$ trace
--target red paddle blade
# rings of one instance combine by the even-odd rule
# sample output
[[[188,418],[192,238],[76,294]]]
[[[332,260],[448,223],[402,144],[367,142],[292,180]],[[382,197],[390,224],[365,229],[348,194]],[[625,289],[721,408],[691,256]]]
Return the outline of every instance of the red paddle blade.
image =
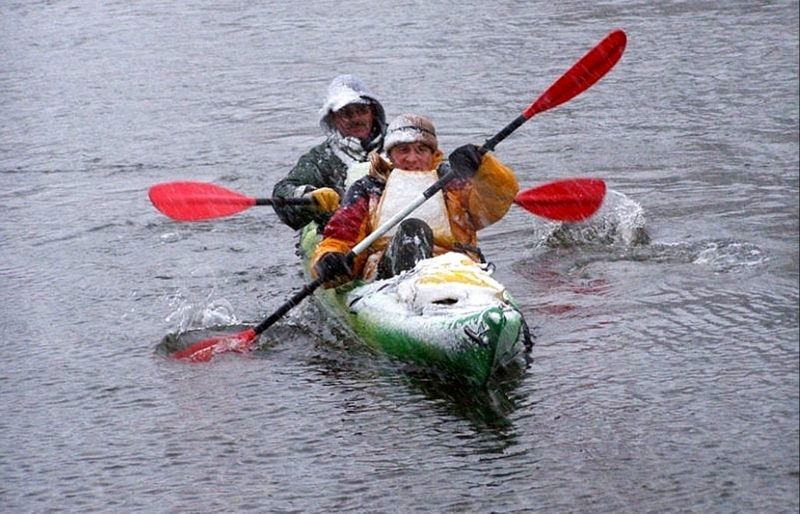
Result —
[[[614,30],[577,62],[563,75],[546,90],[536,101],[523,111],[522,115],[526,120],[538,113],[559,105],[573,98],[590,87],[606,74],[620,59],[625,48],[627,40],[626,34],[621,30]]]
[[[228,352],[244,353],[250,351],[258,336],[254,329],[251,328],[242,332],[235,334],[218,336],[197,342],[183,349],[173,353],[172,357],[179,360],[185,360],[191,362],[208,362],[217,354]]]
[[[552,182],[520,192],[515,198],[515,203],[532,213],[539,216],[559,221],[575,222],[585,220],[594,214],[599,208],[605,196],[606,188],[604,181],[597,179],[578,178]]]
[[[227,216],[240,212],[256,204],[256,199],[213,184],[198,182],[185,181],[160,184],[150,188],[148,194],[152,203],[160,212],[173,219],[183,221],[197,221]]]

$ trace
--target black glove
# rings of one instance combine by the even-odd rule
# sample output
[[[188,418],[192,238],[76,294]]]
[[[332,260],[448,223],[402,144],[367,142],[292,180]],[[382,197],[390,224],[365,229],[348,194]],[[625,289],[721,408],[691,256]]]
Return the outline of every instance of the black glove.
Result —
[[[323,255],[320,259],[314,266],[314,270],[318,277],[323,278],[323,286],[332,287],[344,283],[350,280],[352,272],[352,261],[348,254],[337,252],[331,252]]]
[[[480,165],[482,158],[487,151],[473,144],[468,144],[459,147],[452,152],[448,158],[449,162],[454,173],[457,177],[464,178],[469,178],[475,175]]]

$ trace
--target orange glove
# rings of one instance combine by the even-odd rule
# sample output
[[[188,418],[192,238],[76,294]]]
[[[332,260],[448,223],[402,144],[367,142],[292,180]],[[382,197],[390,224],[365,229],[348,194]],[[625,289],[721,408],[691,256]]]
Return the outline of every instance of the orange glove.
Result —
[[[325,187],[314,190],[309,194],[315,203],[318,211],[332,213],[338,209],[340,200],[340,195],[334,189]]]

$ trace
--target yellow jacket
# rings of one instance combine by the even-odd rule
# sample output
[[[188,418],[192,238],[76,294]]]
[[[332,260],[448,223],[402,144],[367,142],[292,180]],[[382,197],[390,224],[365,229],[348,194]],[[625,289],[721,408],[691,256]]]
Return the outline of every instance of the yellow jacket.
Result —
[[[453,241],[434,240],[434,255],[454,250],[466,253],[477,260],[477,231],[496,222],[504,216],[510,207],[519,189],[513,171],[488,152],[483,157],[476,174],[470,178],[453,178],[442,189]],[[381,157],[374,153],[370,156],[372,165],[368,175],[360,179],[349,188],[340,207],[327,224],[323,234],[324,238],[316,249],[312,259],[312,267],[325,254],[331,252],[346,253],[377,228],[378,205],[391,169]],[[385,238],[380,238],[358,256],[354,265],[354,278],[373,279],[378,263],[388,243]],[[434,156],[434,164],[440,177],[449,170],[449,163],[443,162],[443,153],[438,149]]]

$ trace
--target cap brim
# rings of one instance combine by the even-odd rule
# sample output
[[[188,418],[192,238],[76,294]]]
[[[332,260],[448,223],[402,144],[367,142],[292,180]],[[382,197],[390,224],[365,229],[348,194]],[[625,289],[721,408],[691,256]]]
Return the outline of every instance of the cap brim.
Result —
[[[330,110],[332,112],[337,112],[343,108],[349,105],[354,104],[369,104],[372,102],[368,99],[360,96],[354,95],[343,95],[335,100],[332,104]]]

